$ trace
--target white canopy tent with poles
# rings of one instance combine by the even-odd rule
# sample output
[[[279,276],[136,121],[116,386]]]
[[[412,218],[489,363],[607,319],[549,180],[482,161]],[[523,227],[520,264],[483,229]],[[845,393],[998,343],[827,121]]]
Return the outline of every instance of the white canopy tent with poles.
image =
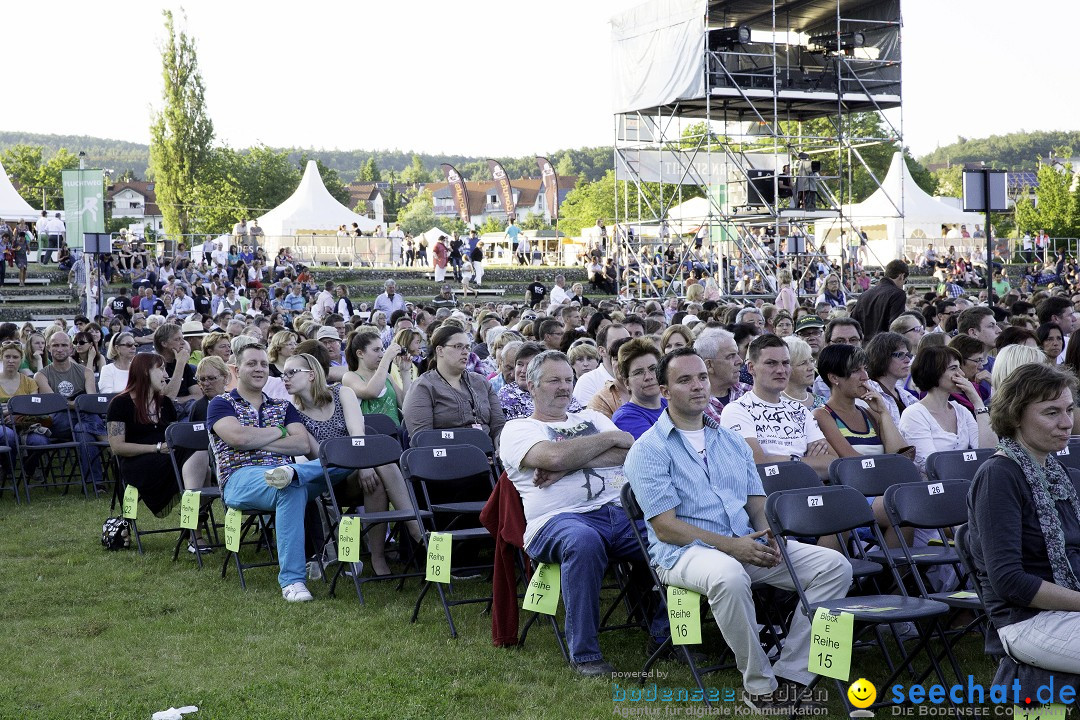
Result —
[[[20,220],[33,221],[41,217],[41,211],[34,209],[15,189],[1,163],[0,164],[0,219],[10,221],[16,221]]]

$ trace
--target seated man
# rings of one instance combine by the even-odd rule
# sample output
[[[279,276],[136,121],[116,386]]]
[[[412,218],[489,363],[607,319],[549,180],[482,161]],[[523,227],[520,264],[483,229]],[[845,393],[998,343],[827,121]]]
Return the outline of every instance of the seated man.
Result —
[[[811,623],[801,611],[796,611],[780,657],[772,667],[760,644],[751,584],[765,584],[789,590],[795,587],[765,521],[765,494],[749,447],[734,433],[722,428],[703,413],[709,403],[709,374],[704,362],[689,346],[665,355],[658,367],[660,388],[669,405],[654,426],[643,434],[627,455],[625,471],[647,520],[651,559],[662,582],[706,595],[719,628],[743,676],[745,703],[759,710],[779,705],[767,696],[778,688],[777,676],[797,686],[807,684],[815,677],[807,669]],[[849,561],[837,551],[788,540],[787,546],[810,603],[845,596],[853,578]],[[789,702],[801,694],[802,687],[788,687],[786,693],[776,696]]]
[[[615,669],[603,659],[597,638],[600,621],[599,594],[609,559],[638,559],[644,562],[620,504],[619,491],[625,480],[621,465],[634,439],[627,433],[618,430],[608,418],[592,410],[567,414],[575,377],[567,357],[559,351],[546,351],[534,357],[528,365],[528,388],[536,406],[531,417],[508,421],[502,432],[500,454],[506,470],[522,498],[526,520],[524,547],[530,556],[540,562],[561,564],[562,594],[566,612],[565,628],[573,669],[585,676],[607,676]],[[668,635],[662,612],[653,619],[651,644],[662,643]]]
[[[223,499],[228,507],[243,510],[274,510],[279,566],[279,581],[285,601],[296,602],[312,600],[304,581],[306,570],[304,520],[305,508],[308,502],[326,490],[321,464],[317,461],[290,464],[292,456],[307,453],[310,447],[308,434],[295,408],[288,401],[269,398],[263,392],[269,373],[269,360],[261,345],[246,345],[236,352],[237,388],[226,394],[213,398],[208,405],[206,422],[217,463]]]
[[[837,458],[810,412],[805,406],[783,394],[791,373],[790,353],[783,340],[775,335],[758,336],[750,345],[748,352],[748,369],[754,380],[752,391],[725,406],[721,414],[721,425],[743,437],[753,453],[753,463],[763,463],[800,460],[814,468],[822,478],[827,478],[830,463]]]

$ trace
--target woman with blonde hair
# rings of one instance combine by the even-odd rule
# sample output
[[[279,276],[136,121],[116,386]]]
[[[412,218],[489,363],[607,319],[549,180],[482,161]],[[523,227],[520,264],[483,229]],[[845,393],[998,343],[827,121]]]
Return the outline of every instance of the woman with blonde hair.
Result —
[[[788,383],[783,395],[812,411],[824,405],[824,398],[812,392],[812,387],[816,378],[816,369],[810,345],[797,336],[789,336],[781,339],[787,344],[790,356],[791,368]]]
[[[267,351],[270,364],[269,369],[271,377],[281,377],[286,361],[294,354],[298,339],[295,333],[288,331],[279,331],[271,337]]]
[[[685,299],[687,303],[696,302],[704,302],[705,291],[704,287],[698,284],[693,284],[688,286],[687,285]]]
[[[203,358],[214,356],[218,357],[227,362],[231,356],[232,352],[231,345],[231,337],[228,333],[222,332],[215,332],[204,336],[201,347],[203,354]]]
[[[42,370],[47,361],[46,348],[46,338],[41,332],[33,331],[27,336],[23,350],[23,358],[19,368],[19,371],[32,377],[38,372]]]
[[[793,279],[791,271],[785,268],[781,268],[776,275],[778,286],[778,293],[774,302],[776,307],[789,313],[794,313],[799,304],[798,296],[792,285]]]
[[[1023,345],[1014,344],[1003,347],[997,354],[994,365],[991,371],[991,386],[995,389],[999,388],[1012,373],[1023,365],[1034,363],[1048,364],[1047,356],[1041,349]]]
[[[418,378],[419,374],[416,363],[423,360],[421,349],[421,344],[423,340],[422,332],[413,328],[405,328],[398,331],[391,342],[403,349],[401,351],[408,360],[408,365],[393,363],[390,369],[390,376],[396,385],[404,387],[401,374],[404,370],[408,372],[410,384]]]
[[[693,345],[694,337],[689,328],[681,324],[676,324],[668,327],[661,336],[660,343],[660,347],[661,353],[665,355],[679,348]]]
[[[826,277],[822,287],[821,292],[815,300],[815,305],[826,303],[832,308],[845,308],[847,300],[846,294],[840,282],[839,276],[835,273],[830,273]]]
[[[98,381],[98,391],[102,393],[116,393],[121,392],[127,387],[130,365],[136,354],[136,344],[130,332],[120,332],[112,337],[108,350],[107,357],[113,361],[102,368]]]

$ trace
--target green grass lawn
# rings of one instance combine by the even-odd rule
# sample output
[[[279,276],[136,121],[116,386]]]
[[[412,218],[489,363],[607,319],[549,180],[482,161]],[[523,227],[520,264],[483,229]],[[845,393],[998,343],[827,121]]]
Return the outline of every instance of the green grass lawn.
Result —
[[[154,711],[185,705],[199,705],[195,720],[211,718],[428,718],[432,717],[599,718],[613,715],[612,680],[577,678],[563,662],[547,623],[536,624],[524,649],[498,649],[491,645],[490,621],[481,604],[455,608],[460,636],[452,640],[434,593],[426,600],[417,624],[407,622],[419,584],[412,580],[400,594],[388,582],[365,585],[366,606],[359,606],[350,583],[339,585],[339,596],[331,599],[323,582],[310,583],[315,602],[293,605],[282,601],[273,567],[249,570],[247,591],[241,590],[234,571],[220,579],[221,551],[210,554],[208,566],[200,572],[189,554],[171,562],[173,534],[144,539],[147,553],[105,551],[99,543],[101,522],[110,514],[108,503],[38,491],[31,506],[16,507],[8,493],[0,501],[0,718],[149,718]],[[645,636],[636,630],[602,634],[604,654],[621,671],[639,670],[644,660]],[[964,664],[985,684],[993,676],[990,661],[982,655],[981,642],[972,638],[961,647]],[[878,657],[857,652],[852,672],[880,683],[887,675]],[[691,674],[674,663],[661,663],[662,685],[693,688]],[[708,677],[710,687],[741,688],[738,675],[730,671]],[[715,624],[703,617],[706,651],[719,645]],[[843,717],[839,702],[830,702],[832,717]],[[484,590],[480,583],[462,583],[461,590]],[[144,530],[165,522],[143,519]],[[662,714],[663,703],[652,704]]]

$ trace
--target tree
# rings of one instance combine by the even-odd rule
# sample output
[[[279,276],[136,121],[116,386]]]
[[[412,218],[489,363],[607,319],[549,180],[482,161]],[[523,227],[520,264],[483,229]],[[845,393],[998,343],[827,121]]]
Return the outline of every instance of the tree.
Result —
[[[176,32],[171,11],[164,10],[166,38],[162,53],[163,96],[164,106],[156,115],[151,126],[150,168],[166,232],[175,235],[184,235],[190,232],[193,220],[193,205],[200,176],[211,159],[213,124],[206,112],[203,81],[199,70],[194,40],[183,31]]]
[[[1037,175],[1039,186],[1036,191],[1036,215],[1039,227],[1031,229],[1045,229],[1051,237],[1069,237],[1074,235],[1077,223],[1077,198],[1071,191],[1073,180],[1072,165],[1056,163],[1041,165]]]
[[[63,205],[62,178],[62,170],[79,168],[79,161],[76,155],[61,146],[50,158],[44,160],[44,147],[18,144],[0,154],[0,159],[11,180],[15,183],[21,196],[36,209],[43,209],[42,202],[44,196],[47,205],[57,209]]]
[[[432,181],[433,174],[425,168],[419,155],[413,153],[409,166],[402,170],[400,177],[401,181],[406,183],[413,184],[425,183]]]
[[[932,172],[937,181],[936,194],[942,196],[949,197],[962,198],[962,182],[963,166],[958,164]]]
[[[375,160],[374,156],[370,156],[361,168],[356,177],[357,181],[363,183],[376,183],[381,181],[381,174]]]
[[[227,147],[214,149],[196,187],[194,204],[196,212],[192,227],[196,232],[217,233],[227,232],[236,221],[255,217],[279,205],[295,191],[300,181],[300,171],[289,161],[288,152],[272,150],[264,146],[257,146],[245,152],[239,152]]]
[[[436,224],[433,199],[431,192],[423,191],[416,195],[402,211],[398,214],[396,222],[400,224],[403,231],[415,236],[426,231]]]
[[[610,223],[615,215],[615,175],[613,170],[609,170],[602,178],[594,182],[579,183],[574,189],[569,192],[560,207],[559,230],[569,235],[578,235],[583,228],[594,225],[598,218]]]

